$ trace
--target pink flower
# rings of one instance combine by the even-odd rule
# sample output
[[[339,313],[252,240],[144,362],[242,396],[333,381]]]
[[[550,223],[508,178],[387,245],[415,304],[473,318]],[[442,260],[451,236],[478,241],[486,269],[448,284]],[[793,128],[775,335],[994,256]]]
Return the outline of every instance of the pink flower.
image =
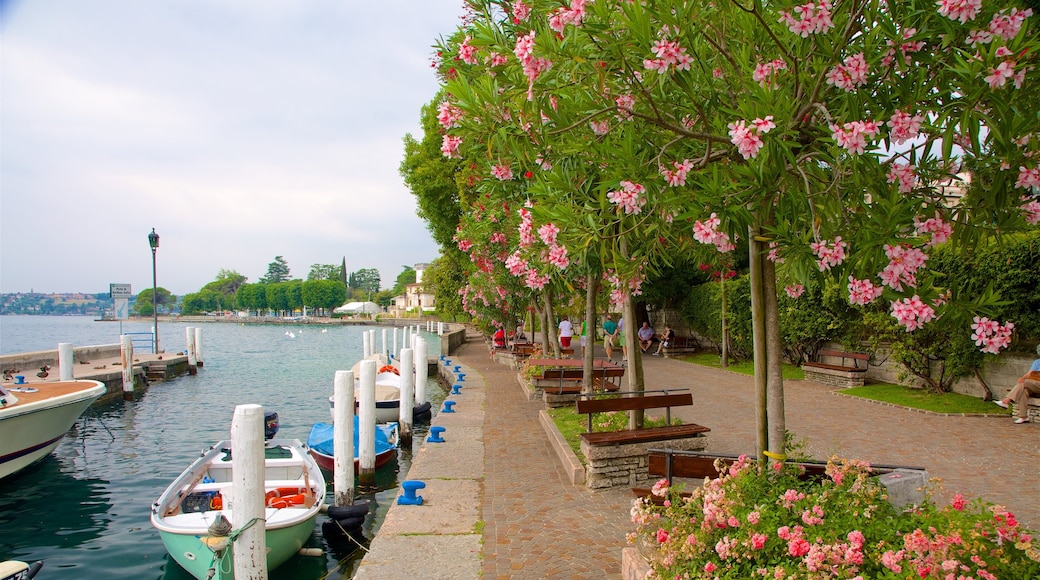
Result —
[[[458,241],[457,244],[459,249],[464,252],[468,252],[473,246],[473,242],[464,239]]]
[[[921,301],[919,295],[915,295],[911,298],[905,298],[902,300],[893,301],[891,305],[891,315],[896,318],[898,323],[905,326],[907,333],[921,327],[935,318],[935,312],[933,308]]]
[[[518,251],[516,251],[505,260],[505,266],[512,276],[520,276],[525,274],[528,269],[528,265],[527,261],[521,258]]]
[[[975,18],[981,9],[982,0],[939,0],[938,5],[940,14],[952,20],[958,20],[963,24]]]
[[[941,214],[937,211],[934,218],[931,218],[922,222],[916,217],[915,222],[916,234],[921,235],[927,233],[932,233],[932,238],[926,245],[933,247],[946,242],[952,234],[952,225],[942,220]]]
[[[653,59],[644,59],[644,67],[651,70],[655,70],[662,74],[673,68],[676,70],[689,70],[692,60],[683,47],[677,42],[668,40],[666,37],[658,40],[652,45],[652,52],[658,57]]]
[[[633,183],[628,181],[620,181],[621,188],[620,190],[608,192],[607,196],[609,200],[619,206],[619,209],[623,209],[626,214],[637,214],[641,212],[641,208],[645,205],[646,201],[645,197],[641,197],[641,194],[645,193],[645,187],[640,184]]]
[[[623,120],[632,118],[631,112],[634,108],[635,104],[635,98],[630,94],[626,94],[615,98],[615,102],[618,108],[618,118],[623,119]]]
[[[712,213],[707,221],[703,222],[699,220],[695,221],[694,228],[694,237],[698,242],[715,245],[718,251],[724,253],[734,250],[735,246],[726,234],[717,230],[721,222],[715,213]]]
[[[787,285],[784,289],[789,297],[795,299],[799,297],[803,294],[805,289],[803,285],[799,284],[788,286]]]
[[[694,163],[690,159],[685,159],[681,162],[676,161],[672,163],[674,170],[669,170],[662,167],[660,172],[666,179],[668,185],[673,187],[680,186],[685,186],[688,173],[692,170]]]
[[[988,28],[989,32],[1002,38],[1006,41],[1011,41],[1017,36],[1021,27],[1025,20],[1033,14],[1032,10],[1028,9],[1021,11],[1016,8],[1011,8],[1009,14],[1007,9],[1001,11],[993,16]]]
[[[651,489],[651,493],[655,496],[660,497],[666,496],[670,487],[669,481],[666,479],[659,479],[654,485]]]
[[[1029,198],[1023,197],[1024,202],[1022,206],[1019,207],[1025,215],[1026,222],[1032,225],[1037,225],[1040,221],[1040,200],[1029,200]]]
[[[989,69],[991,74],[986,76],[984,80],[988,83],[991,89],[995,89],[1004,86],[1007,80],[1015,76],[1015,61],[1003,61],[994,68]]]
[[[463,44],[459,48],[459,58],[467,64],[477,64],[478,61],[476,57],[476,53],[477,49],[469,44],[471,37],[467,35],[464,40]]]
[[[438,109],[438,122],[446,129],[458,126],[458,122],[463,118],[463,111],[458,106],[454,105],[448,101],[444,101],[439,104]]]
[[[901,193],[908,193],[912,192],[916,184],[917,178],[914,165],[899,163],[893,163],[890,168],[887,178],[887,183],[893,183],[898,182],[898,191]]]
[[[834,27],[831,16],[832,3],[828,0],[821,0],[818,4],[808,3],[794,8],[794,13],[798,15],[798,18],[786,11],[779,11],[780,17],[779,22],[784,23],[794,33],[804,38],[812,34],[828,31]]]
[[[954,497],[951,503],[951,507],[958,511],[962,511],[965,509],[967,502],[964,498],[962,494],[957,493]]]
[[[538,229],[538,234],[542,241],[547,245],[551,245],[555,244],[560,229],[552,223],[547,223]]]
[[[562,270],[566,268],[569,264],[569,259],[567,255],[567,249],[561,245],[552,245],[547,256],[547,261],[551,264]]]
[[[603,120],[599,121],[590,121],[590,126],[592,130],[595,135],[600,136],[604,135],[608,133],[610,128],[608,120]]]
[[[748,523],[753,525],[757,524],[760,520],[760,513],[757,511],[753,511],[748,514],[747,519]]]
[[[535,290],[541,290],[549,282],[549,275],[539,275],[537,271],[533,269],[529,269],[526,273],[525,284],[528,287]]]
[[[513,16],[516,22],[525,21],[530,16],[531,8],[522,1],[524,0],[517,0],[513,5]]]
[[[770,62],[757,64],[753,73],[753,80],[759,83],[762,88],[774,88],[776,85],[776,76],[779,70],[786,70],[787,66],[786,62],[781,59],[777,59]]]
[[[705,573],[710,574],[714,572],[717,568],[716,564],[713,564],[715,563],[709,561],[709,562],[705,564],[703,568]]]
[[[743,119],[728,125],[731,142],[736,145],[740,154],[746,159],[755,158],[764,144],[760,136],[776,127],[772,116],[768,116],[763,119],[759,118],[754,119],[750,128]]]
[[[656,532],[656,538],[659,543],[664,543],[668,541],[669,535],[668,531],[662,528]]]
[[[751,543],[751,547],[756,550],[761,550],[765,545],[768,537],[764,534],[759,533],[755,533],[750,537]]]
[[[833,137],[840,146],[854,154],[861,154],[865,151],[867,138],[873,139],[876,138],[879,132],[878,124],[870,120],[865,121],[855,121],[846,123],[840,126],[836,124],[830,125]]]
[[[979,346],[983,348],[979,349],[985,353],[998,354],[999,351],[1010,346],[1011,338],[1015,324],[1011,322],[1002,325],[985,317],[974,317],[974,321],[971,326],[974,331],[970,338]]]
[[[462,137],[453,136],[445,134],[442,139],[442,144],[441,151],[444,156],[451,158],[462,158],[458,151],[462,141]]]
[[[512,170],[509,166],[501,164],[497,164],[492,167],[491,172],[492,176],[502,181],[512,180],[513,174]]]
[[[903,560],[904,554],[903,550],[896,552],[890,550],[883,553],[882,558],[882,564],[891,571],[897,574],[901,572],[903,568],[898,564]]]
[[[928,258],[921,250],[904,245],[891,246],[885,244],[884,249],[890,261],[879,275],[883,282],[898,291],[902,291],[902,282],[912,287],[916,287],[916,273]]]
[[[1016,188],[1030,189],[1031,188],[1040,188],[1040,167],[1029,169],[1020,165],[1018,178],[1015,185]]]
[[[818,266],[821,271],[828,271],[831,267],[839,265],[845,260],[846,256],[845,250],[848,246],[839,236],[834,239],[833,245],[828,246],[826,239],[820,242],[810,244],[811,248],[818,259],[817,262]]]
[[[895,144],[901,144],[909,140],[915,139],[919,134],[923,116],[919,113],[912,116],[910,114],[897,109],[887,123],[891,130],[889,136]]]
[[[865,60],[863,53],[859,53],[846,58],[843,62],[844,64],[833,67],[826,76],[827,83],[849,92],[854,92],[855,88],[862,86],[866,83],[868,70],[868,66]]]

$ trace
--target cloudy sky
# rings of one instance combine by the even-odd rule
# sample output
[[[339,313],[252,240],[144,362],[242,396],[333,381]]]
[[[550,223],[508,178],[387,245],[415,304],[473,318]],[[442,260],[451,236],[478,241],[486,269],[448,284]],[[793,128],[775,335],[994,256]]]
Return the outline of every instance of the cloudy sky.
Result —
[[[0,292],[107,292],[109,282],[131,283],[135,293],[151,286],[151,256],[146,237],[153,227],[160,236],[158,284],[179,295],[197,290],[225,267],[257,281],[277,254],[287,259],[293,277],[305,278],[311,264],[347,262],[348,270],[378,268],[385,288],[391,285],[403,266],[433,260],[438,253],[398,172],[406,132],[419,136],[419,108],[434,96],[437,85],[429,60],[436,40],[456,28],[462,0],[162,0],[0,0]]]

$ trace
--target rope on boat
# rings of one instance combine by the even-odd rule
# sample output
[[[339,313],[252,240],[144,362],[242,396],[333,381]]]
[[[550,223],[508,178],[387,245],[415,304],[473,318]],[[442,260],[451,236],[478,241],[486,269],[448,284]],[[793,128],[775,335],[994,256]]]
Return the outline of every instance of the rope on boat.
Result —
[[[231,529],[231,523],[221,516],[210,527],[207,531],[210,535],[220,537],[227,536],[227,540],[222,547],[214,550],[204,543],[212,552],[214,557],[210,567],[207,572],[206,578],[211,579],[215,576],[219,569],[222,577],[233,572],[230,563],[225,567],[224,563],[228,554],[233,552],[230,548],[240,535],[258,522],[266,522],[265,518],[254,518],[240,528],[236,530]],[[221,523],[222,520],[227,523]]]

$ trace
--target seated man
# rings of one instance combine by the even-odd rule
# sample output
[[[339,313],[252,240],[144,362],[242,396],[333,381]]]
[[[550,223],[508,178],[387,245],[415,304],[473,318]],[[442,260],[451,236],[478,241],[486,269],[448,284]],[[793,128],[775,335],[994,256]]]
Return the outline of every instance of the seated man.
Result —
[[[667,348],[672,346],[674,342],[675,336],[674,330],[672,330],[670,326],[666,325],[666,330],[660,341],[657,351],[652,354],[655,356],[659,356],[663,348]]]
[[[637,333],[640,348],[643,353],[646,353],[652,345],[653,341],[654,331],[652,327],[650,327],[648,322],[643,322]]]

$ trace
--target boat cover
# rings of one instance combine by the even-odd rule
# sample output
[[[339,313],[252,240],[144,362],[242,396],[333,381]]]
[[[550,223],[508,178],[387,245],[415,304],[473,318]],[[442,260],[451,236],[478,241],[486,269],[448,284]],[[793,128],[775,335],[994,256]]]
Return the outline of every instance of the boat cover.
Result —
[[[334,425],[329,423],[316,423],[313,427],[307,441],[307,446],[327,456],[334,456]],[[377,455],[396,447],[396,443],[391,443],[390,438],[394,428],[376,424],[375,443],[375,451]],[[354,415],[354,439],[355,443],[354,458],[358,458],[358,451],[356,443],[358,439],[358,417]]]

